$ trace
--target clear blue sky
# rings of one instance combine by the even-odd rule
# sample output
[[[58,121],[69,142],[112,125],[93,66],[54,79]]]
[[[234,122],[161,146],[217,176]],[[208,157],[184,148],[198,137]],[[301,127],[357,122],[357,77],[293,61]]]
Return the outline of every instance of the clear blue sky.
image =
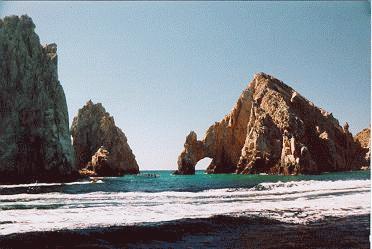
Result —
[[[287,83],[316,104],[333,113],[340,123],[349,122],[351,131],[355,132],[370,125],[370,11],[369,2],[354,2],[129,2],[2,2],[0,6],[0,17],[12,14],[27,14],[33,18],[42,43],[58,43],[59,77],[65,91],[71,124],[73,117],[86,101],[101,102],[115,119],[117,125],[123,129],[142,169],[175,169],[178,154],[182,150],[186,135],[194,129],[201,139],[206,129],[230,111],[241,92],[247,85],[255,72],[262,71],[273,75]]]

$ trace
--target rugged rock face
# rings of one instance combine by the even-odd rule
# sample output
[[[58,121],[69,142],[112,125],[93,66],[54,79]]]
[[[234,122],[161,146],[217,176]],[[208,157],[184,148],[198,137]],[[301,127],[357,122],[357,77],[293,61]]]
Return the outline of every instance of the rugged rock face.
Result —
[[[255,75],[253,80],[243,92],[231,112],[220,121],[209,127],[203,140],[199,141],[195,133],[191,132],[187,137],[183,150],[178,159],[178,174],[194,174],[196,162],[206,157],[213,158],[207,169],[207,173],[240,173],[244,174],[259,173],[282,174],[314,173],[355,169],[361,166],[354,162],[356,152],[361,146],[353,140],[352,134],[348,130],[348,123],[342,128],[332,114],[316,106],[281,81],[267,74],[261,73]]]
[[[0,21],[0,182],[62,181],[75,177],[77,171],[74,167],[74,159],[69,130],[67,106],[63,89],[58,79],[57,70],[57,48],[55,44],[50,44],[43,47],[40,43],[39,38],[34,31],[35,25],[28,16],[9,16]]]
[[[362,130],[361,132],[357,133],[355,137],[354,136],[354,140],[360,143],[361,147],[359,151],[357,153],[357,159],[356,157],[357,163],[358,163],[365,167],[370,167],[371,146],[371,138],[370,127]]]
[[[93,170],[97,175],[106,176],[115,176],[122,175],[127,173],[134,174],[139,172],[139,168],[134,155],[127,142],[127,138],[121,130],[120,128],[116,127],[114,120],[104,108],[101,103],[93,104],[93,101],[88,101],[84,107],[78,111],[78,115],[74,118],[71,129],[73,140],[73,144],[75,151],[77,164],[80,169],[86,168]]]

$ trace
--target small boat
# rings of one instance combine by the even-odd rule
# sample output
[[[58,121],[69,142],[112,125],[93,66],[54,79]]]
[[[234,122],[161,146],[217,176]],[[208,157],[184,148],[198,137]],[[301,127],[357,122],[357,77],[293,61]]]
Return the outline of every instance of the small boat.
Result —
[[[160,177],[160,175],[152,173],[144,173],[140,175],[143,176],[151,178],[155,178]]]

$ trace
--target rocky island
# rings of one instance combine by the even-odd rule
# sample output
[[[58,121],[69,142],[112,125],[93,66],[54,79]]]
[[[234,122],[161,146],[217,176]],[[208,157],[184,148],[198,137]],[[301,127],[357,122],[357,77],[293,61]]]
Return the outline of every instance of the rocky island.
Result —
[[[42,47],[38,35],[34,32],[35,26],[30,16],[10,16],[0,20],[0,148],[0,182],[13,183],[43,181],[65,181],[77,177],[77,171],[74,165],[74,155],[70,137],[67,106],[63,89],[58,79],[57,66],[57,46],[53,43]]]
[[[196,162],[208,156],[212,160],[207,169],[207,173],[227,173],[250,174],[261,173],[290,175],[291,174],[308,174],[349,170],[361,168],[360,152],[365,153],[359,142],[354,140],[347,123],[342,128],[332,114],[318,107],[283,82],[265,73],[258,73],[243,92],[231,112],[220,121],[209,127],[203,140],[198,140],[196,133],[192,131],[186,138],[184,149],[178,158],[178,169],[175,174],[194,174]]]
[[[127,142],[127,138],[120,128],[116,127],[113,117],[107,112],[101,103],[94,104],[90,99],[83,108],[79,109],[77,116],[73,120],[71,131],[73,139],[73,146],[75,150],[77,166],[83,175],[114,176],[120,176],[124,174],[135,174],[139,173],[139,168],[134,155]]]

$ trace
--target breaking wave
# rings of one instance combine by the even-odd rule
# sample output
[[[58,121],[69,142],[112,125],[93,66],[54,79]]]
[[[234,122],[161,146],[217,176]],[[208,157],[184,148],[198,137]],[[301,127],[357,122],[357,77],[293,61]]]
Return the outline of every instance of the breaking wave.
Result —
[[[370,180],[362,180],[314,181],[316,180],[268,183],[261,183],[251,188],[227,188],[206,190],[198,192],[184,192],[166,191],[153,193],[141,192],[94,192],[78,194],[72,194],[56,192],[39,194],[28,194],[0,195],[0,234],[4,234],[35,231],[81,228],[118,225],[129,225],[147,222],[157,222],[175,220],[185,218],[204,218],[216,215],[247,216],[251,215],[265,217],[291,223],[306,223],[316,221],[329,216],[341,217],[355,215],[370,214]],[[85,184],[90,182],[70,183],[73,184]]]
[[[80,185],[89,184],[92,182],[86,181],[79,181],[77,182],[58,183],[38,183],[20,184],[14,184],[4,185],[0,185],[0,189],[8,189],[23,188],[42,187],[53,186],[76,185]],[[104,183],[100,180],[99,180],[95,183]]]

